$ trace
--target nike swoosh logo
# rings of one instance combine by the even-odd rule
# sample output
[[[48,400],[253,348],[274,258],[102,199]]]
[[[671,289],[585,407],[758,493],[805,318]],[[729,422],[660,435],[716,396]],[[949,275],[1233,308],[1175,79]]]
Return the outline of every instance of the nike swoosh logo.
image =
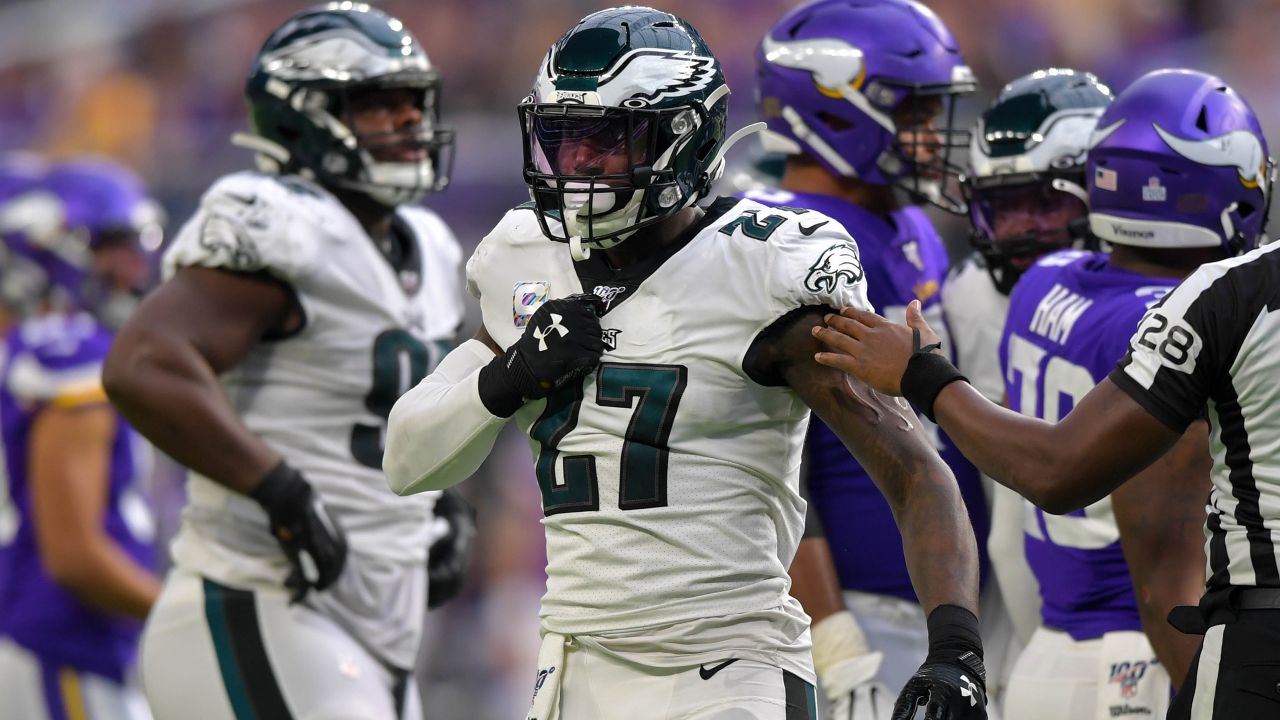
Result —
[[[819,229],[827,224],[830,221],[823,221],[809,227],[806,227],[800,224],[799,229],[802,235],[806,236],[810,236]]]
[[[729,665],[737,661],[739,659],[735,658],[734,659],[730,659],[709,668],[704,665],[700,665],[699,670],[700,677],[704,680],[708,680],[717,673]]]

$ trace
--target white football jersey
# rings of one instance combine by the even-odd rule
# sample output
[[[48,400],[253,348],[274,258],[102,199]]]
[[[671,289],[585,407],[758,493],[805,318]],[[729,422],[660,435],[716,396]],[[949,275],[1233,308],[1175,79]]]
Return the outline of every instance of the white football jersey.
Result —
[[[194,217],[183,227],[165,256],[165,276],[186,265],[272,275],[290,286],[305,316],[303,328],[288,337],[263,339],[221,380],[232,405],[244,423],[305,476],[344,528],[351,549],[346,568],[333,589],[309,596],[308,603],[329,611],[385,660],[405,669],[413,664],[425,593],[425,557],[436,534],[431,521],[436,492],[401,498],[389,490],[381,466],[386,417],[396,399],[428,373],[451,346],[463,317],[460,247],[447,227],[434,213],[418,207],[401,207],[395,216],[396,232],[413,240],[404,271],[397,273],[353,215],[325,189],[295,177],[276,177],[245,172],[223,177],[208,191]],[[183,524],[172,548],[177,565],[229,585],[279,588],[288,570],[283,554],[268,530],[266,516],[256,501],[192,472]]]
[[[972,254],[950,273],[942,289],[942,308],[950,333],[956,364],[978,391],[993,402],[1001,403],[1004,395],[1004,381],[999,356],[999,347],[1010,300],[996,288],[980,256]]]
[[[500,346],[508,347],[524,333],[532,313],[545,300],[589,291],[606,299],[607,311],[601,320],[606,349],[596,373],[516,412],[516,422],[530,436],[545,514],[548,586],[541,611],[545,629],[568,635],[627,635],[629,629],[666,627],[697,619],[772,613],[770,622],[803,632],[808,620],[789,594],[788,569],[802,535],[805,503],[798,494],[798,469],[810,409],[778,378],[751,378],[742,366],[756,336],[790,311],[812,305],[869,307],[856,246],[840,224],[819,213],[766,207],[754,201],[723,198],[711,205],[698,225],[656,256],[615,272],[600,252],[575,265],[567,245],[545,239],[531,206],[513,209],[481,243],[466,268],[470,290],[480,298],[485,328]],[[698,649],[698,638],[670,638],[645,630],[650,642],[685,654]],[[737,638],[739,646],[770,646],[776,654],[796,639],[772,637]],[[555,326],[528,329],[554,342]]]

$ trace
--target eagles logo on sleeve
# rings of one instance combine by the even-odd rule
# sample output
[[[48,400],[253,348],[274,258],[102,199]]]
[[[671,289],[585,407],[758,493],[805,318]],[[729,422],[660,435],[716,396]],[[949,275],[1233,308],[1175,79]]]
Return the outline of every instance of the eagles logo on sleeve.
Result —
[[[804,288],[815,293],[834,293],[842,279],[851,286],[861,281],[864,275],[856,247],[846,242],[838,242],[825,249],[810,268],[804,282]]]

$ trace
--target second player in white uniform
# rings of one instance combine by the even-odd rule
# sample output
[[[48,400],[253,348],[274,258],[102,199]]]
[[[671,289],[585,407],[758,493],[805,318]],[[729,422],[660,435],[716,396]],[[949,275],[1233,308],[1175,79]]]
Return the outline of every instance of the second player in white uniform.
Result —
[[[392,18],[363,6],[346,3],[306,11],[290,19],[267,40],[249,80],[255,135],[247,139],[269,173],[235,173],[216,182],[164,257],[167,280],[121,334],[106,371],[111,396],[153,441],[192,469],[182,526],[172,546],[174,565],[143,637],[143,681],[157,718],[324,717],[420,717],[411,677],[426,609],[428,552],[439,533],[432,514],[438,492],[404,501],[389,491],[381,469],[386,417],[398,396],[428,373],[451,346],[463,317],[460,248],[442,220],[413,201],[444,184],[439,154],[448,134],[435,127],[435,74],[415,40]],[[335,127],[347,132],[316,153],[331,160],[322,166],[301,140],[287,147],[288,129]],[[346,149],[351,175],[332,176],[334,147]],[[309,97],[304,111],[287,97]],[[335,76],[349,79],[342,87],[325,84]]]

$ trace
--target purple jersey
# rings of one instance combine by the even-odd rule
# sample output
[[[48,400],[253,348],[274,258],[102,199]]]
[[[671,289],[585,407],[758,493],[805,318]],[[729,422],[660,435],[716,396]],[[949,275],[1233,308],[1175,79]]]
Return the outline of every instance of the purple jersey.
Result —
[[[823,523],[843,589],[889,595],[916,601],[903,553],[901,537],[887,501],[836,435],[816,417],[812,417],[806,447],[809,498]],[[866,276],[868,297],[877,313],[900,321],[910,300],[919,299],[933,327],[942,327],[939,290],[949,267],[945,247],[924,212],[913,206],[895,210],[887,220],[843,199],[827,195],[774,190],[749,191],[746,196],[764,204],[806,208],[820,212],[840,222],[855,240]],[[937,427],[923,420],[935,437],[939,451],[957,478],[981,548],[981,564],[986,571],[985,539],[989,525],[979,474]]]
[[[1010,409],[1055,423],[1066,415],[1077,402],[1108,374],[1128,349],[1129,341],[1147,309],[1177,284],[1177,280],[1136,274],[1110,266],[1104,253],[1068,251],[1044,257],[1024,275],[1012,293],[1009,312],[999,348]],[[1141,630],[1141,624],[1109,497],[1081,510],[1057,517],[1028,505],[1025,545],[1028,562],[1040,585],[1043,624],[1068,633],[1076,640],[1095,638],[1112,631]]]
[[[87,315],[56,315],[28,321],[11,331],[0,348],[0,427],[4,461],[0,468],[0,637],[6,636],[47,662],[122,681],[126,669],[132,664],[141,623],[133,619],[110,616],[91,608],[50,578],[39,558],[27,474],[29,434],[34,420],[43,409],[107,402],[100,383],[101,367],[111,341],[110,333]],[[108,494],[103,522],[108,535],[141,566],[150,567],[152,559],[150,540],[153,532],[149,510],[134,486],[135,468],[134,433],[119,419],[111,451]]]

